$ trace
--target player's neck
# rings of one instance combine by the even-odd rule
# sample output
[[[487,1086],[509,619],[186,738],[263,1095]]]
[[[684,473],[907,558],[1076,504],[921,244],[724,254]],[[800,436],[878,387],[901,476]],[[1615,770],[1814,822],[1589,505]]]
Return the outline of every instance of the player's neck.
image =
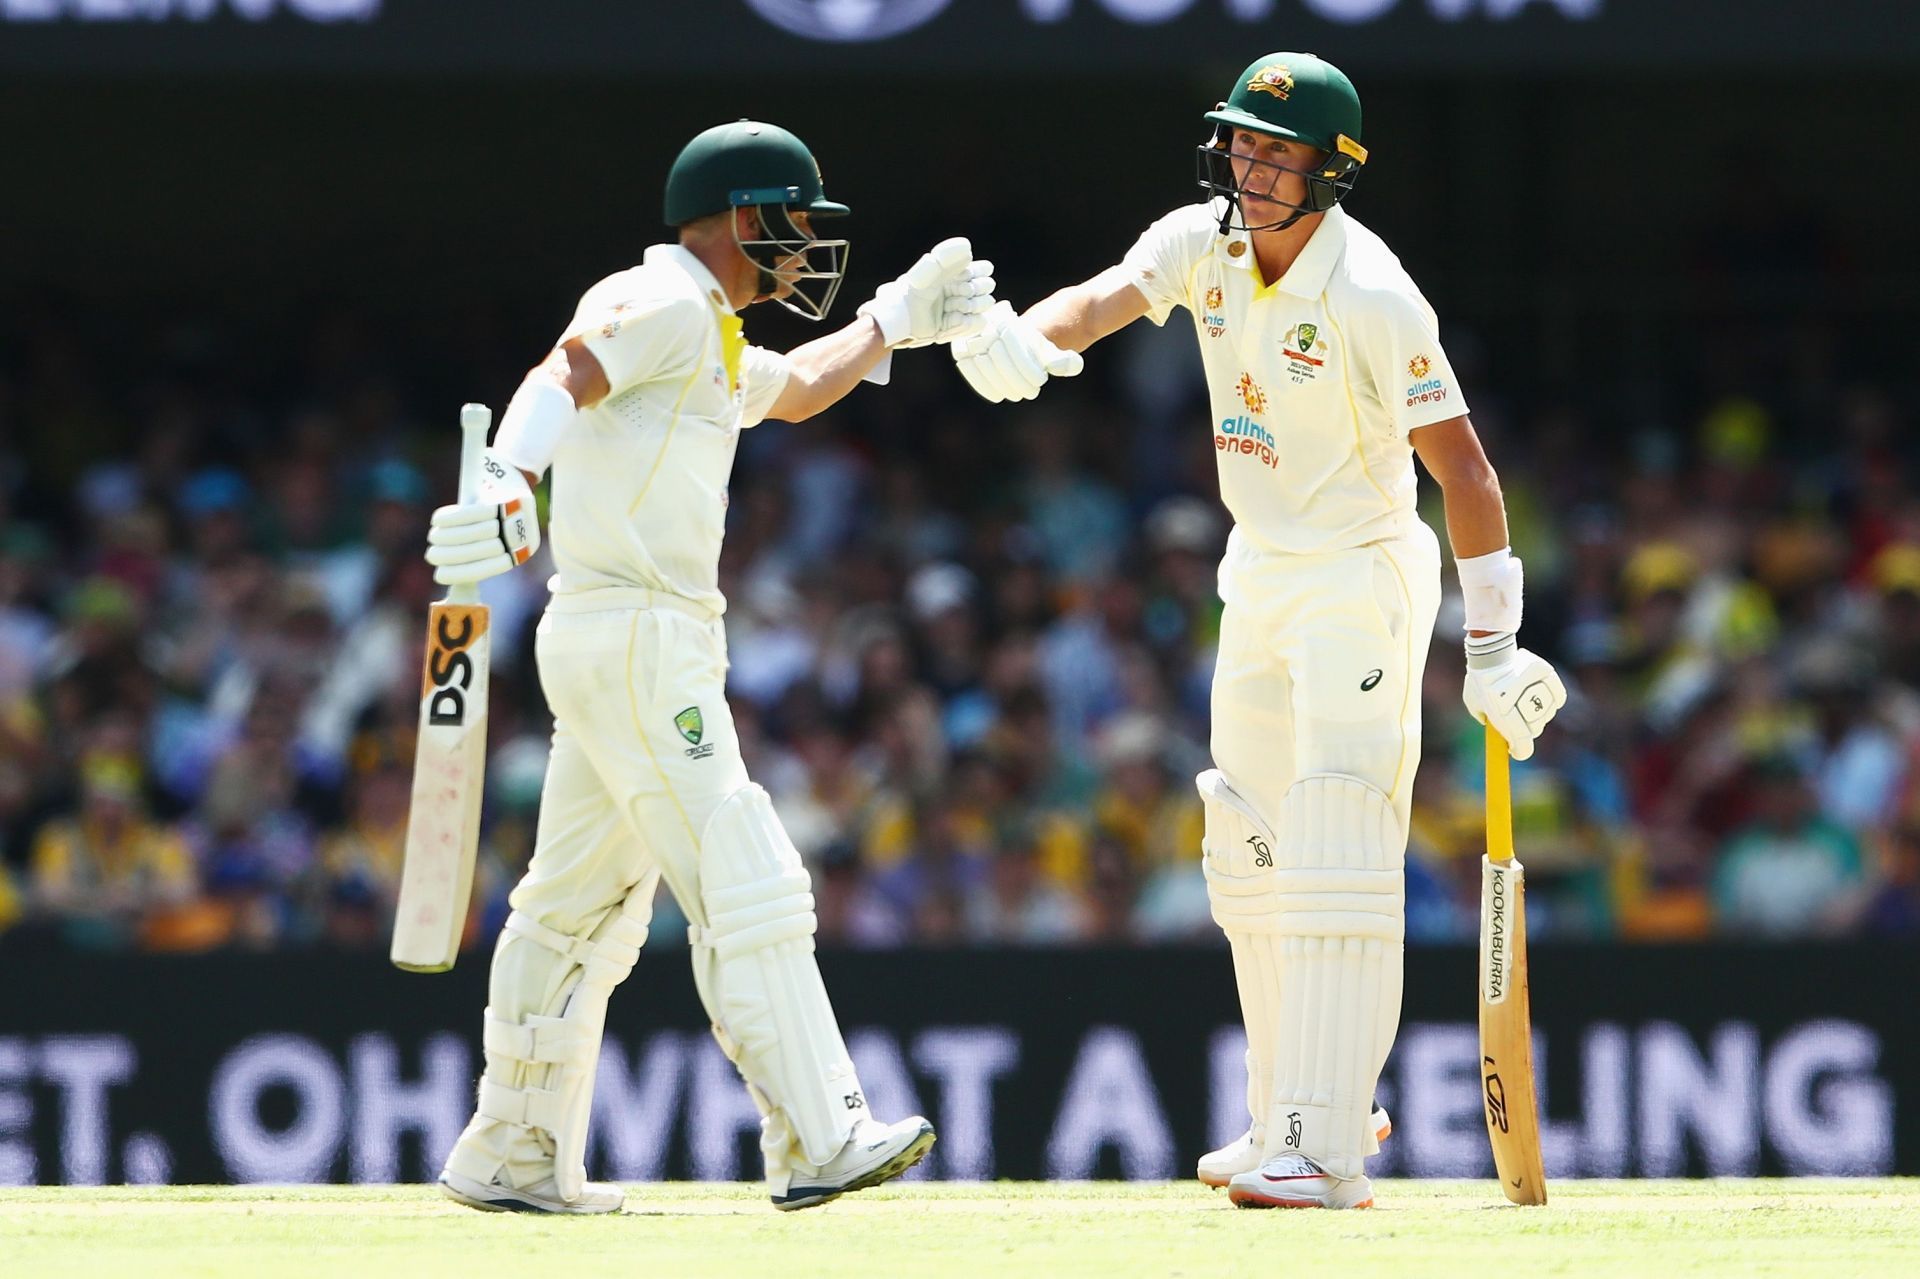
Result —
[[[705,266],[726,294],[730,306],[737,311],[754,301],[759,277],[759,271],[732,240],[715,237],[690,237],[682,240],[682,246]]]
[[[1286,228],[1275,230],[1257,230],[1250,233],[1255,262],[1264,284],[1271,285],[1279,282],[1297,259],[1324,218],[1324,213],[1314,213]]]

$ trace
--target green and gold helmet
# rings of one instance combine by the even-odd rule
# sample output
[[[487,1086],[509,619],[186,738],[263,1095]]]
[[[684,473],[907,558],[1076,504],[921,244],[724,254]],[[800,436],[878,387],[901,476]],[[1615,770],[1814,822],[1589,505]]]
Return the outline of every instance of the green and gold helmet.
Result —
[[[709,215],[743,207],[756,208],[766,238],[740,239],[736,224],[735,235],[741,251],[762,270],[761,292],[808,319],[823,319],[844,277],[848,240],[823,239],[794,220],[797,213],[815,219],[848,215],[848,206],[826,199],[820,169],[810,150],[792,132],[772,124],[745,119],[704,130],[684,147],[668,173],[664,201],[665,221],[676,227]]]
[[[1257,59],[1238,77],[1229,96],[1204,115],[1215,126],[1209,140],[1198,149],[1198,180],[1208,199],[1223,198],[1228,202],[1221,226],[1249,229],[1281,229],[1309,214],[1331,209],[1350,191],[1368,153],[1360,143],[1362,115],[1358,94],[1346,74],[1313,54],[1278,52]],[[1272,199],[1270,190],[1285,167],[1241,156],[1236,163],[1246,171],[1237,177],[1230,145],[1236,128],[1306,143],[1324,153],[1312,169],[1305,171],[1307,192],[1304,204]],[[1248,228],[1240,201],[1249,192],[1295,211],[1281,221]]]

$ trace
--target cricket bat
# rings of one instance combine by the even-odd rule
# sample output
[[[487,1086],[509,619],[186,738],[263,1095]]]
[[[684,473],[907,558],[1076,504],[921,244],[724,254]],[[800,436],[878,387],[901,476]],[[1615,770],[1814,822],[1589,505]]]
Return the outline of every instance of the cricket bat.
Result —
[[[1518,1205],[1544,1205],[1546,1186],[1540,1140],[1533,1065],[1522,865],[1514,859],[1508,745],[1496,730],[1486,728],[1486,854],[1483,861],[1479,964],[1479,1026],[1486,1124],[1504,1197]]]
[[[477,848],[485,768],[490,653],[489,608],[479,603],[477,585],[450,586],[445,599],[430,606],[423,667],[415,762],[402,872],[390,954],[392,964],[407,971],[440,972],[453,967],[467,920]],[[491,416],[488,406],[469,403],[461,409],[462,446],[459,479],[459,501],[475,502]]]

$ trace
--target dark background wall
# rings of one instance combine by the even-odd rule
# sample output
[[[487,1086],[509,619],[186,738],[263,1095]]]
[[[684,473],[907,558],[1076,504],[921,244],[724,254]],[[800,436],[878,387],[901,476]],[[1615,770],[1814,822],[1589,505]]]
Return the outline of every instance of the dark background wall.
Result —
[[[758,115],[788,123],[818,151],[831,189],[855,208],[852,297],[892,274],[931,236],[962,232],[1001,264],[1006,294],[1022,302],[1117,259],[1145,223],[1191,195],[1192,147],[1227,71],[1016,80],[992,86],[957,76],[755,76],[661,83],[645,78],[151,80],[14,83],[0,89],[7,233],[0,240],[0,285],[96,309],[117,342],[138,334],[136,304],[157,301],[263,315],[343,301],[445,326],[476,310],[537,354],[582,287],[662,235],[656,207],[662,174],[686,135],[731,115]],[[1448,320],[1479,332],[1501,385],[1578,389],[1597,360],[1662,370],[1669,345],[1700,317],[1751,317],[1751,359],[1789,350],[1795,329],[1839,324],[1837,359],[1877,368],[1913,349],[1920,284],[1892,153],[1920,128],[1920,102],[1898,74],[1830,77],[1815,92],[1776,75],[1582,75],[1543,78],[1361,76],[1373,159],[1350,207],[1398,249]]]

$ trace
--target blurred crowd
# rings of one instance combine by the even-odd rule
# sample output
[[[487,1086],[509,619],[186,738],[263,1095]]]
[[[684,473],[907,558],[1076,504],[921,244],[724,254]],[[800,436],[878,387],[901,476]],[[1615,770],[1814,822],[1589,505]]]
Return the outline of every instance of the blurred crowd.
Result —
[[[984,406],[933,353],[902,360],[896,383],[802,426],[772,423],[743,435],[724,561],[734,710],[751,772],[767,786],[815,877],[823,941],[858,946],[1184,942],[1215,938],[1197,858],[1202,817],[1191,777],[1207,765],[1208,685],[1219,612],[1213,569],[1227,533],[1188,335],[1178,325],[1130,333],[1030,406]],[[249,337],[182,321],[156,339],[151,367],[100,382],[87,324],[38,318],[0,358],[0,928],[91,948],[384,947],[405,832],[424,608],[437,595],[421,557],[427,513],[452,490],[455,392],[436,401],[394,374],[373,319],[348,313],[272,338],[300,355],[259,380],[235,376],[229,358]],[[1536,937],[1642,940],[1920,935],[1920,520],[1902,415],[1885,389],[1855,383],[1789,406],[1742,387],[1704,392],[1672,420],[1645,427],[1552,399],[1527,405],[1475,385],[1468,391],[1504,487],[1529,589],[1523,642],[1559,664],[1572,700],[1515,779],[1515,824]],[[1410,939],[1461,942],[1477,927],[1481,739],[1459,703],[1459,608],[1450,583],[1424,686],[1425,738],[1407,870]],[[486,586],[496,637],[486,823],[471,939],[489,938],[531,848],[549,726],[530,658],[548,568],[537,562]],[[540,352],[477,349],[466,356],[496,383]],[[1423,479],[1426,518],[1441,528],[1437,492]]]

